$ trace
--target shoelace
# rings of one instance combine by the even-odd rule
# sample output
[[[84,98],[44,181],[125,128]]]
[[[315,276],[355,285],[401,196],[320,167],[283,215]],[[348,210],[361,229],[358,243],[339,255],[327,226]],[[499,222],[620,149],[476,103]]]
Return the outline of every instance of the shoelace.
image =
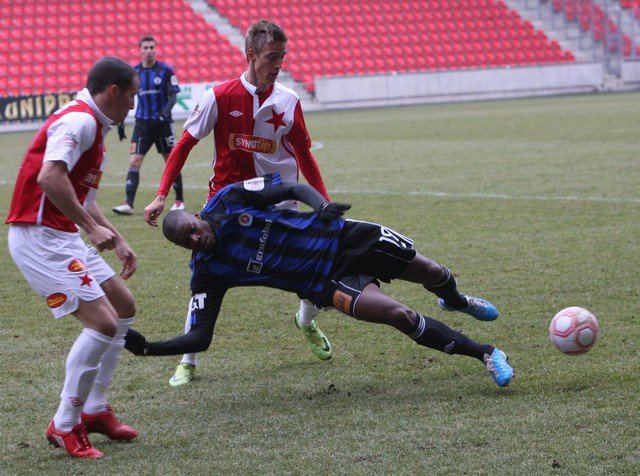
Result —
[[[308,334],[313,333],[315,330],[315,321],[311,321],[314,322],[310,325],[303,325],[299,323],[296,318],[296,325],[303,333]]]
[[[88,436],[85,425],[78,425],[71,430],[77,435],[79,444],[80,444],[82,450],[92,449],[92,446],[89,441]]]
[[[467,297],[468,305],[467,307],[472,307],[484,310],[486,306],[485,306],[483,301],[475,297]]]
[[[492,358],[487,359],[487,366],[490,371],[497,374],[508,371],[508,357],[504,356],[506,357],[498,362],[497,362]]]
[[[494,360],[491,358],[490,358],[485,361],[486,365],[487,374],[491,376],[492,376],[497,373],[496,370]]]

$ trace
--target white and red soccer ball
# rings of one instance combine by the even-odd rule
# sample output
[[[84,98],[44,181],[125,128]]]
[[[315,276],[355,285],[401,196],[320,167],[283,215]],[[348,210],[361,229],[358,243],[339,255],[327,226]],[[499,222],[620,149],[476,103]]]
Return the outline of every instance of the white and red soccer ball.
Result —
[[[549,328],[549,338],[556,348],[565,354],[576,355],[584,353],[590,350],[597,343],[600,333],[600,329],[598,321],[595,315],[589,310],[579,307],[567,307],[556,314],[551,321]]]

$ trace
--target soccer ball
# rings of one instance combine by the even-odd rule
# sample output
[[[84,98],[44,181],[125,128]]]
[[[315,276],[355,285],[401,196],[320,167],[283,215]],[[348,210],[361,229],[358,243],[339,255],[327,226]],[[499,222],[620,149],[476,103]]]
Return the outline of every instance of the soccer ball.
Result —
[[[576,355],[584,353],[590,350],[596,343],[599,337],[600,329],[598,321],[595,315],[589,310],[579,307],[568,307],[558,312],[551,321],[549,328],[549,338],[556,348],[565,354]]]

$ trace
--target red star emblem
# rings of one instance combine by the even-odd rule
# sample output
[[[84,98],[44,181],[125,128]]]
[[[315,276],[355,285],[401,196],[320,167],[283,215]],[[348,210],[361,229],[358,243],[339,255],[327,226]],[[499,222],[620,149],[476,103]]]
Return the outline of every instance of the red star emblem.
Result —
[[[284,111],[278,115],[275,110],[276,109],[272,109],[272,118],[264,122],[266,122],[272,124],[274,128],[274,132],[276,132],[279,126],[286,126],[285,122],[283,121],[283,117],[285,113]]]
[[[81,279],[81,286],[88,285],[86,286],[91,286],[91,282],[94,280],[88,276],[88,272],[84,274],[86,275],[78,277]]]

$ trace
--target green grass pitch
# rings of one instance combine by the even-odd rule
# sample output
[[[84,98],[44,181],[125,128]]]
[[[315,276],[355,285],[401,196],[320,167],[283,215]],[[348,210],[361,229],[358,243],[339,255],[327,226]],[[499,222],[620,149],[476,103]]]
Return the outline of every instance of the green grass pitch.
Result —
[[[94,434],[92,443],[107,454],[101,461],[78,461],[47,445],[43,434],[58,404],[66,355],[80,328],[73,316],[55,321],[27,285],[6,250],[6,227],[0,235],[2,376],[0,380],[0,473],[5,474],[484,474],[640,474],[640,406],[640,323],[638,319],[640,252],[640,169],[638,165],[640,93],[625,93],[316,113],[305,115],[317,158],[333,200],[354,204],[347,217],[383,223],[413,238],[419,251],[451,267],[463,291],[488,298],[501,310],[501,318],[488,324],[438,309],[435,298],[416,285],[397,282],[382,287],[387,293],[481,341],[497,344],[509,354],[517,375],[508,389],[497,389],[477,361],[421,348],[393,329],[360,322],[328,310],[317,319],[334,346],[334,359],[322,363],[312,355],[292,319],[298,304],[296,296],[260,288],[233,290],[225,301],[211,349],[201,355],[196,379],[187,388],[173,389],[167,384],[178,358],[140,358],[124,352],[109,398],[123,420],[140,430],[139,439],[123,445]],[[163,168],[160,156],[153,151],[146,157],[134,217],[114,217],[110,208],[123,200],[129,148],[112,131],[107,144],[109,159],[98,201],[139,255],[140,267],[129,283],[139,302],[136,328],[157,341],[182,333],[188,298],[188,252],[168,243],[142,220],[142,210],[152,199]],[[600,343],[585,356],[566,356],[555,350],[547,339],[547,326],[558,309],[573,305],[587,307],[597,314],[602,330]],[[194,148],[183,173],[188,208],[198,211],[205,198],[212,154],[211,137]],[[5,217],[21,155],[34,133],[0,134],[0,198]],[[117,268],[114,253],[104,255]]]

